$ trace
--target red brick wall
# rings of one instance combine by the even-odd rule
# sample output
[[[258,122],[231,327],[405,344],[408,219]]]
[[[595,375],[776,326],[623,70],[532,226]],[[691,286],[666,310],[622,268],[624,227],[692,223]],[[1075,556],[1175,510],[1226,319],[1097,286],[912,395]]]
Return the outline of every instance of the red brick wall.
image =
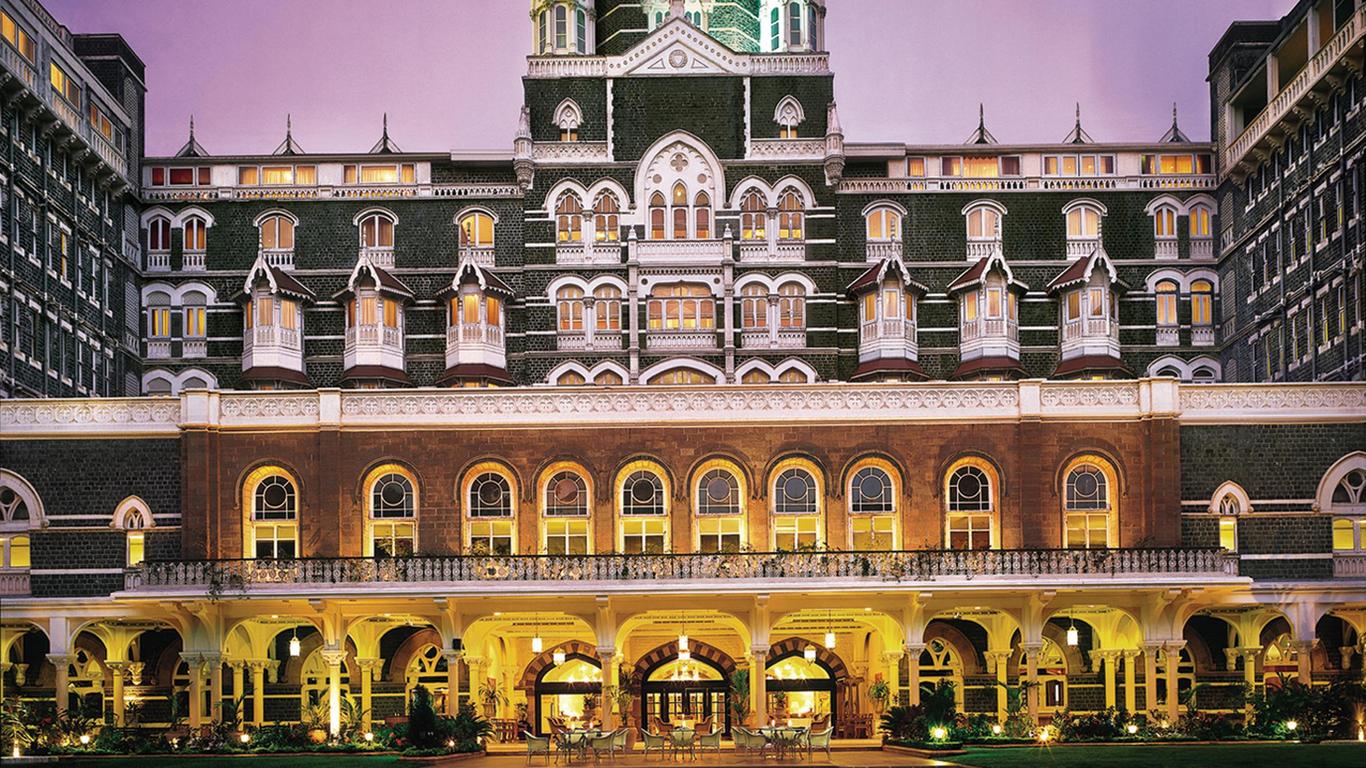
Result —
[[[184,556],[239,557],[242,553],[242,480],[257,466],[278,462],[299,479],[302,553],[311,556],[358,556],[362,554],[363,478],[375,465],[393,461],[409,466],[419,481],[419,550],[426,554],[457,553],[463,535],[457,485],[464,470],[480,459],[500,460],[515,470],[519,498],[518,549],[530,553],[539,546],[537,484],[540,472],[554,460],[575,460],[587,468],[593,486],[594,552],[610,551],[614,547],[613,478],[622,463],[634,457],[651,456],[673,473],[672,534],[674,551],[690,551],[693,538],[688,474],[699,462],[719,454],[738,460],[758,486],[748,504],[748,534],[752,547],[765,550],[769,540],[767,470],[776,459],[793,454],[807,455],[823,467],[826,477],[826,540],[836,549],[845,546],[845,473],[855,460],[870,453],[888,457],[905,473],[900,518],[904,548],[942,548],[944,540],[942,487],[944,470],[959,457],[971,454],[987,458],[1000,469],[1001,541],[1006,548],[1059,547],[1062,527],[1060,487],[1064,465],[1079,453],[1096,453],[1114,459],[1119,476],[1120,546],[1174,546],[1180,543],[1179,430],[1172,419],[1118,422],[790,426],[777,428],[658,427],[646,426],[527,430],[450,430],[270,432],[187,432],[184,441]]]

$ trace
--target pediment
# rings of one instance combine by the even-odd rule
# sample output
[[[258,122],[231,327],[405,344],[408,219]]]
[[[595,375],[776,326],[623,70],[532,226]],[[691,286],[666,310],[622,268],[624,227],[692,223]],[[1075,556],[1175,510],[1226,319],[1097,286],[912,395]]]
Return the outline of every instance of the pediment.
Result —
[[[734,52],[682,19],[673,19],[664,25],[612,63],[609,74],[613,77],[748,74],[748,56]]]

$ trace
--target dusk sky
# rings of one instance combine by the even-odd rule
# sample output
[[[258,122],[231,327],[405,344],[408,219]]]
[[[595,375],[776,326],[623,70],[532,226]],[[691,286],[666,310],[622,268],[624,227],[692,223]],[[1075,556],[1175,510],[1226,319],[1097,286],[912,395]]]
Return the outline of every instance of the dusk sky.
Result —
[[[171,154],[184,143],[189,115],[194,114],[199,140],[211,153],[269,153],[283,138],[286,113],[292,113],[295,139],[309,152],[367,150],[379,136],[382,112],[388,111],[391,137],[406,151],[510,148],[521,99],[521,82],[531,35],[526,0],[43,0],[56,17],[76,32],[121,32],[148,65],[148,154]],[[827,35],[842,120],[849,140],[957,144],[976,126],[978,101],[985,103],[988,127],[1001,142],[1059,141],[1072,127],[1074,103],[1081,102],[1084,126],[1096,141],[1154,141],[1168,128],[1172,102],[1179,103],[1182,128],[1194,139],[1208,138],[1207,54],[1232,20],[1277,18],[1293,6],[1293,0],[829,0]]]

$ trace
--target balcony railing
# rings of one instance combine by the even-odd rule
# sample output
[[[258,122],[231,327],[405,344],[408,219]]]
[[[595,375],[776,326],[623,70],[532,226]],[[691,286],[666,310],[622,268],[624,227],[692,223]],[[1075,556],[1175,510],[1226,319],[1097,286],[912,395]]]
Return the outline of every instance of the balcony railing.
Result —
[[[901,241],[893,241],[879,242],[869,241],[866,247],[866,261],[871,262],[875,262],[887,259],[901,259],[903,251],[903,245]]]
[[[187,561],[149,562],[126,572],[126,590],[201,589],[212,591],[246,590],[259,585],[356,585],[376,583],[594,582],[744,580],[791,580],[795,586],[808,579],[862,579],[885,582],[1062,577],[1094,579],[1164,576],[1237,577],[1237,556],[1220,549],[1118,549],[1110,550],[1023,550],[679,554],[527,555],[497,556],[475,555],[437,557]]]
[[[203,271],[206,267],[206,253],[203,251],[185,251],[183,255],[182,271]]]
[[[1070,260],[1075,260],[1089,255],[1100,246],[1100,238],[1083,238],[1071,239],[1069,238],[1066,244],[1066,257]]]
[[[1157,260],[1174,260],[1178,258],[1178,241],[1175,239],[1157,239],[1155,242],[1155,248],[1154,255]]]
[[[0,570],[0,595],[9,596],[30,595],[30,575],[28,570],[6,570]]]
[[[1190,241],[1190,258],[1193,260],[1212,260],[1214,256],[1213,238],[1192,238]]]
[[[1366,578],[1366,555],[1350,555],[1336,554],[1333,559],[1334,571],[1334,576],[1340,578]]]
[[[717,333],[714,329],[697,331],[685,330],[651,330],[647,332],[646,343],[647,349],[652,350],[674,351],[679,350],[709,350],[717,348]]]
[[[148,251],[146,254],[146,264],[145,269],[148,271],[170,271],[170,251]]]

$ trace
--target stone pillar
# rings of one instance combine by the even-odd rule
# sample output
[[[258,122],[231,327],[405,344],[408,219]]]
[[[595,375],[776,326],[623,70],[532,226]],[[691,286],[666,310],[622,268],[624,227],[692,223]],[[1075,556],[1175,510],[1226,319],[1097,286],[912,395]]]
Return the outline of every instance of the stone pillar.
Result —
[[[1165,712],[1170,724],[1174,724],[1180,719],[1180,699],[1178,687],[1178,673],[1180,657],[1180,652],[1185,646],[1185,640],[1169,641],[1164,644],[1164,669],[1166,684],[1166,693]]]
[[[459,696],[459,672],[460,662],[463,657],[463,651],[445,650],[441,652],[445,658],[447,669],[447,694],[445,703],[446,715],[453,717],[458,714],[460,701]],[[477,696],[476,684],[481,682],[471,675],[470,688],[471,697]]]
[[[252,722],[259,727],[265,723],[265,702],[264,698],[265,680],[265,671],[268,660],[251,660],[249,664],[252,672],[252,689],[253,701]]]
[[[752,646],[751,651],[752,660],[750,677],[751,691],[755,699],[753,709],[756,727],[763,727],[767,725],[768,719],[767,705],[766,674],[768,647],[764,646]]]
[[[346,652],[342,649],[323,649],[320,653],[328,668],[329,734],[336,737],[340,732],[341,707],[340,702],[340,680],[341,666],[345,659]]]
[[[1008,716],[1008,693],[1007,689],[1008,677],[1008,663],[1010,655],[1010,650],[989,650],[984,653],[988,673],[994,673],[997,684],[996,689],[996,715],[999,723],[1004,724]]]
[[[127,662],[115,661],[108,661],[105,666],[111,671],[111,692],[113,715],[113,724],[117,727],[123,727],[125,716],[124,679],[127,668]]]
[[[236,716],[242,725],[246,724],[248,720],[245,710],[245,670],[248,663],[243,659],[232,659],[227,662],[232,672],[232,688],[231,697],[237,707]]]
[[[1157,667],[1158,655],[1162,647],[1161,642],[1143,642],[1144,666],[1145,711],[1156,711],[1158,707],[1157,690]]]
[[[1306,686],[1312,686],[1312,652],[1316,641],[1312,640],[1305,641],[1297,640],[1291,643],[1296,653],[1297,671],[1297,678],[1300,683]]]
[[[373,716],[372,712],[373,706],[372,682],[382,669],[383,660],[379,658],[366,658],[355,660],[360,670],[362,730],[368,733],[372,728]]]
[[[927,644],[907,642],[904,647],[908,665],[907,684],[910,706],[918,706],[921,700],[920,683],[920,670],[919,665],[921,656]]]
[[[54,686],[54,696],[57,715],[61,716],[67,712],[69,704],[69,667],[73,657],[65,654],[48,654],[46,658],[55,667]]]
[[[616,654],[615,647],[597,647],[597,655],[601,666],[602,690],[605,693],[616,689],[618,685],[618,670],[615,662]],[[600,703],[602,726],[604,731],[611,731],[616,727],[612,709],[615,702],[610,701],[603,697]],[[622,712],[620,719],[623,726],[627,721],[627,713]]]
[[[209,722],[216,724],[222,721],[223,664],[222,654],[204,654],[204,664],[208,667],[210,701],[209,716]]]
[[[1025,656],[1026,668],[1020,684],[1026,689],[1026,702],[1028,715],[1031,722],[1035,724],[1039,723],[1040,695],[1038,680],[1038,663],[1043,647],[1043,642],[1020,643]]]
[[[897,650],[884,652],[881,657],[883,668],[883,679],[889,689],[891,696],[887,704],[893,706],[900,704],[900,686],[899,663],[905,652]]]
[[[189,702],[187,717],[188,722],[191,729],[199,729],[203,724],[203,677],[202,658],[200,654],[192,653],[181,653],[181,658],[186,664],[190,678],[188,694]]]
[[[1113,708],[1117,707],[1116,684],[1116,664],[1119,658],[1119,652],[1115,650],[1102,650],[1095,653],[1103,665],[1103,672],[1105,703],[1105,708]]]
[[[4,701],[4,675],[8,672],[12,665],[11,663],[0,657],[0,701]]]
[[[1245,682],[1250,692],[1255,692],[1258,681],[1258,676],[1257,672],[1259,660],[1263,651],[1261,647],[1245,647],[1237,650],[1243,661]],[[1253,713],[1253,707],[1250,697],[1244,706],[1245,716],[1250,719]]]
[[[767,251],[770,256],[776,255],[776,248],[778,233],[778,214],[779,212],[777,208],[768,208],[765,213],[766,227],[766,235]]]
[[[1133,715],[1137,710],[1137,695],[1136,670],[1135,666],[1137,659],[1141,652],[1137,649],[1126,649],[1121,651],[1124,661],[1124,673],[1125,711]]]

